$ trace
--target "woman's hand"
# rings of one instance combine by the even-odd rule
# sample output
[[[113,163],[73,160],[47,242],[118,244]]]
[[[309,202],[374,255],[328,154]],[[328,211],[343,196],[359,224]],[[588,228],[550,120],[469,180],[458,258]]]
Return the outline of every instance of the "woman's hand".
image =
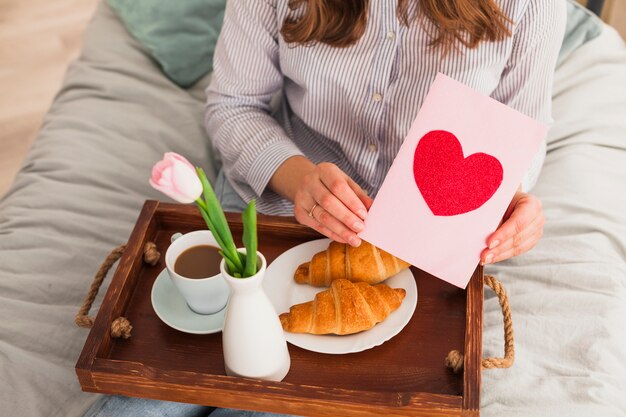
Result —
[[[511,202],[503,218],[503,221],[496,231],[488,238],[487,243],[488,247],[482,252],[480,257],[482,265],[497,262],[519,255],[528,251],[535,246],[543,234],[544,218],[542,211],[540,200],[536,197],[518,190]]]
[[[364,220],[372,203],[372,199],[353,180],[334,164],[330,163],[321,163],[302,178],[295,194],[294,201],[294,213],[296,218],[300,223],[308,226],[336,241],[354,246],[359,246],[362,240],[355,234],[364,230]]]

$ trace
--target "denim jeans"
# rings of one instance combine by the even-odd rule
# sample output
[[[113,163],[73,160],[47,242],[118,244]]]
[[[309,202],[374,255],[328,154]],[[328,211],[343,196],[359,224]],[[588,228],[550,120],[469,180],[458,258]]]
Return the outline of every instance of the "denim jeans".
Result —
[[[223,170],[220,170],[215,181],[214,188],[216,194],[224,211],[229,212],[243,212],[247,206],[246,202],[238,195],[224,174]]]
[[[220,408],[213,410],[213,408],[198,405],[135,398],[114,395],[116,396],[102,396],[87,412],[83,417],[209,417],[292,417],[287,415]]]
[[[134,417],[138,416],[145,417],[205,417],[209,416],[214,417],[291,417],[287,415],[219,408],[221,409],[197,405],[144,399],[120,396],[106,396],[101,397],[87,412],[83,417]],[[214,184],[214,189],[224,211],[235,212],[241,212],[246,208],[247,204],[234,190],[221,169]]]

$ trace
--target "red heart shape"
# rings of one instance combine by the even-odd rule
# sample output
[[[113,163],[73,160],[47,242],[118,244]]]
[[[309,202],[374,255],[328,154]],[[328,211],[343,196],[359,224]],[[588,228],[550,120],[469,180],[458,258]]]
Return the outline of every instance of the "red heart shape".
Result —
[[[434,130],[424,135],[417,144],[414,156],[413,170],[415,181],[424,199],[434,215],[439,216],[452,216],[472,211],[478,208],[491,198],[502,182],[503,176],[503,169],[499,160],[492,156],[484,153],[476,153],[464,158],[462,147],[455,135],[443,130]]]

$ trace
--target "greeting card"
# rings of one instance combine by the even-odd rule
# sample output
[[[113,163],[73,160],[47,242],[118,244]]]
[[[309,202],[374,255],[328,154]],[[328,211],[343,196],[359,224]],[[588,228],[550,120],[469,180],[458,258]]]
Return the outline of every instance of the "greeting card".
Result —
[[[531,161],[547,132],[547,126],[440,73],[436,78],[393,163],[369,211],[361,238],[437,277],[464,289],[480,259],[480,253],[486,246],[486,239],[498,226]]]

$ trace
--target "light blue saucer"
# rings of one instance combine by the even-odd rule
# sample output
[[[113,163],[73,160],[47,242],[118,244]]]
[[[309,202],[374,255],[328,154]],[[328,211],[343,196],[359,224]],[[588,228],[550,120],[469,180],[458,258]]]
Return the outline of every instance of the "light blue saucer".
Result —
[[[182,296],[173,283],[166,268],[159,275],[154,283],[151,294],[151,300],[153,308],[156,314],[164,323],[173,328],[182,332],[197,334],[208,334],[220,332],[223,328],[226,308],[214,314],[208,315],[198,314],[191,310]]]

